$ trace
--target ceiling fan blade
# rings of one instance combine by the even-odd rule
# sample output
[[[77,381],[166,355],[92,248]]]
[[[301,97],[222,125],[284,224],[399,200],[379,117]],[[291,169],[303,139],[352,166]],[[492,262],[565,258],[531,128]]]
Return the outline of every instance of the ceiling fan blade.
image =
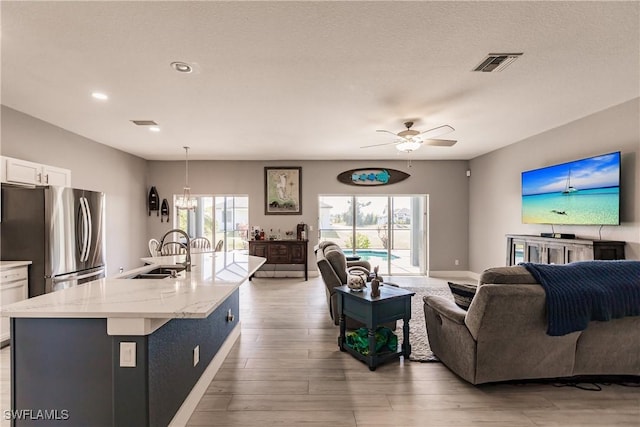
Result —
[[[457,142],[457,140],[432,139],[426,139],[428,140],[424,140],[424,144],[427,145],[432,146],[436,146],[449,147],[455,145]]]
[[[398,137],[398,135],[397,134],[387,130],[376,130],[376,132],[381,132],[388,133],[396,137]]]
[[[438,137],[454,131],[455,129],[448,125],[444,125],[435,128],[429,129],[419,134],[420,138],[424,140]]]
[[[381,146],[397,144],[400,141],[392,141],[394,142],[390,142],[378,144],[369,145],[365,146],[361,146],[360,148],[367,148]]]

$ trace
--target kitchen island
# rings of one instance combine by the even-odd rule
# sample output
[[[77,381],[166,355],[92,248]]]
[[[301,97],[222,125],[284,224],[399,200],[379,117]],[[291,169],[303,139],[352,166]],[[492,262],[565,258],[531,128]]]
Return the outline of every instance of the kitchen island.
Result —
[[[184,425],[196,404],[239,335],[239,286],[265,262],[263,258],[228,252],[192,254],[192,272],[180,271],[177,276],[158,279],[133,279],[161,266],[178,268],[185,256],[145,258],[147,265],[112,278],[101,279],[79,286],[44,295],[3,307],[1,315],[11,317],[11,397],[14,425],[58,425],[66,419],[70,425],[113,426],[151,426]]]

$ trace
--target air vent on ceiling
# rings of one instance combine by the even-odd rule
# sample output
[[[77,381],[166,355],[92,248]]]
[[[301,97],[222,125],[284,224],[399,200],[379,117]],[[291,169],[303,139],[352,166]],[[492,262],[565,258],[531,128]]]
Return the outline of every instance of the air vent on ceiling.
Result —
[[[498,72],[503,70],[518,58],[524,54],[522,53],[491,53],[472,71],[493,72]]]
[[[151,120],[132,120],[130,121],[139,126],[156,126],[158,125],[155,121]]]

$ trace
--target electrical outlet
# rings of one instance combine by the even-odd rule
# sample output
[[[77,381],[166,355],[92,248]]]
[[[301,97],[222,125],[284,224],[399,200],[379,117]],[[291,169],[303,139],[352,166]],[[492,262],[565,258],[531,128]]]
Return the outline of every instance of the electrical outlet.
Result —
[[[199,352],[199,345],[197,345],[193,350],[193,364],[194,368],[199,362],[200,357]]]
[[[120,367],[136,367],[136,342],[120,342]]]
[[[457,258],[454,263],[455,263],[456,267],[457,266],[459,265],[459,261]]]
[[[313,231],[313,226],[311,225],[309,225],[309,231]]]

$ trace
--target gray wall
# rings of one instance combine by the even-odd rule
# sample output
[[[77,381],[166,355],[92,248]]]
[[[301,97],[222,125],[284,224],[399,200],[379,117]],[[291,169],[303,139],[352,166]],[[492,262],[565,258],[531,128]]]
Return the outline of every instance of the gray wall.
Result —
[[[630,101],[545,132],[504,148],[471,160],[469,233],[470,271],[480,272],[486,268],[504,265],[506,257],[506,243],[505,234],[512,233],[525,234],[536,234],[553,231],[549,225],[521,224],[521,172],[550,165],[615,151],[622,151],[621,202],[621,226],[604,226],[601,231],[602,240],[627,240],[626,255],[628,259],[640,259],[640,188],[638,184],[640,163],[640,97]],[[582,238],[599,238],[599,226],[554,226],[554,232],[572,233]]]
[[[265,228],[293,229],[300,220],[317,227],[318,194],[430,194],[430,223],[431,271],[469,270],[479,272],[488,267],[504,264],[506,253],[505,233],[537,234],[550,231],[550,226],[524,225],[520,219],[520,175],[522,171],[616,150],[622,151],[622,225],[601,228],[602,239],[627,240],[627,258],[640,260],[640,188],[637,184],[640,150],[639,98],[627,102],[469,161],[414,161],[409,169],[406,161],[293,161],[271,162],[247,161],[190,161],[190,183],[194,194],[247,194],[250,198],[250,223]],[[181,193],[184,182],[184,161],[162,162],[145,160],[114,149],[3,106],[2,111],[2,143],[0,154],[71,169],[73,186],[107,192],[107,257],[110,275],[121,266],[127,269],[140,265],[139,257],[147,255],[146,243],[151,236],[158,238],[172,226],[146,214],[147,190],[152,185],[156,186],[162,198],[171,199],[173,194]],[[302,166],[303,215],[264,216],[264,166]],[[352,168],[377,166],[404,170],[412,175],[405,181],[389,186],[367,188],[346,186],[335,180],[339,173]],[[581,237],[599,238],[599,227],[556,226],[554,231],[572,233]],[[318,242],[315,230],[310,233],[311,247]],[[472,172],[471,179],[465,176],[468,167]],[[455,266],[454,259],[460,259],[460,265]]]
[[[1,140],[0,152],[2,155],[54,166],[70,169],[72,186],[106,193],[106,234],[108,275],[114,275],[121,266],[126,270],[140,265],[139,257],[147,255],[146,208],[146,160],[106,146],[2,105]]]
[[[407,167],[407,161],[388,161],[291,161],[271,162],[249,161],[189,161],[189,183],[193,194],[244,194],[249,196],[250,226],[258,225],[265,229],[293,230],[296,224],[302,221],[313,226],[315,230],[310,233],[309,269],[316,269],[312,249],[317,242],[318,194],[345,195],[356,194],[430,194],[430,245],[431,249],[430,266],[432,271],[468,270],[468,211],[469,189],[466,173],[468,161],[413,161],[411,169]],[[264,215],[264,166],[302,166],[302,215]],[[346,185],[337,181],[337,175],[346,170],[364,167],[386,167],[405,171],[412,176],[404,181],[393,185],[362,188]],[[147,187],[156,186],[161,199],[166,198],[170,203],[174,194],[180,194],[184,185],[185,173],[184,162],[149,161]],[[159,218],[154,215],[147,222],[148,238],[159,238],[173,223],[161,223]],[[454,259],[460,260],[460,264],[455,266]]]

